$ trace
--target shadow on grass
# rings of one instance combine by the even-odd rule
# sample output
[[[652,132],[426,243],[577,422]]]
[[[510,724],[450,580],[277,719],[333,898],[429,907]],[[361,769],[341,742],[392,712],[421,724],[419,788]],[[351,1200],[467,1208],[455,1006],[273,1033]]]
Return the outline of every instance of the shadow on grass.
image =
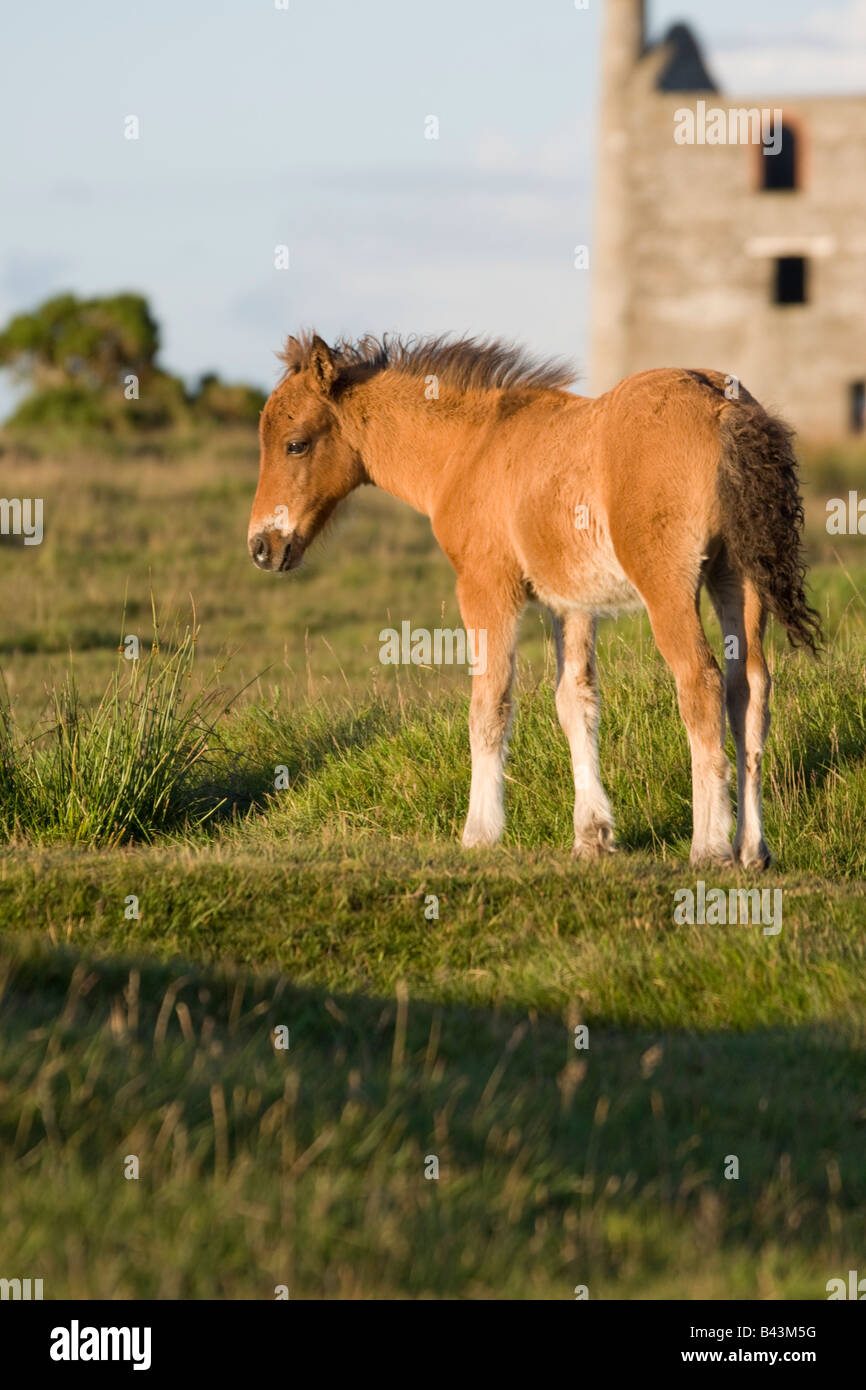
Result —
[[[254,1160],[263,1194],[283,1181],[287,1124],[294,1153],[324,1150],[318,1165],[399,1189],[407,1171],[419,1177],[431,1154],[439,1159],[444,1203],[448,1178],[473,1185],[476,1204],[493,1231],[503,1221],[529,1242],[552,1223],[580,1220],[581,1241],[610,1272],[621,1257],[601,1227],[619,1211],[653,1221],[690,1222],[701,1245],[831,1252],[842,1268],[866,1214],[866,1175],[862,1161],[866,1061],[861,1042],[827,1028],[779,1028],[745,1033],[666,1034],[592,1027],[585,1048],[575,1049],[573,1020],[300,988],[283,975],[98,956],[21,940],[0,953],[6,987],[0,1012],[0,1145],[25,1168],[60,1163],[70,1146],[87,1165],[115,1164],[135,1132],[136,1150],[159,1168],[166,1115],[185,1130],[200,1175]],[[407,1216],[411,1241],[435,1238],[439,1216]],[[359,1223],[370,1191],[362,1185],[358,1209],[347,1211],[347,1226]],[[274,1050],[274,1028],[288,1029],[289,1049]],[[441,1270],[444,1289],[457,1271]]]
[[[289,725],[285,728],[262,711],[256,712],[255,719],[257,724],[254,754],[228,747],[218,760],[218,767],[212,776],[203,778],[196,788],[195,795],[197,803],[212,808],[211,820],[218,822],[255,810],[264,811],[275,790],[276,767],[285,768],[288,785],[296,793],[317,776],[335,756],[342,757],[362,749],[384,734],[396,731],[398,716],[386,706],[374,706],[334,717],[330,725],[321,724],[311,739],[305,726],[303,739]],[[272,741],[269,764],[262,761],[262,726],[269,726]]]

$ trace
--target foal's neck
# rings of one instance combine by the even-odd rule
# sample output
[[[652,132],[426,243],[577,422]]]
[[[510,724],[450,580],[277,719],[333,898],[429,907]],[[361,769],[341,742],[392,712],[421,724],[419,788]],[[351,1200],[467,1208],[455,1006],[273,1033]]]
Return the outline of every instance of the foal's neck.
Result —
[[[492,392],[464,394],[427,378],[386,370],[353,387],[343,402],[344,430],[360,454],[371,482],[430,516],[437,493],[450,466],[464,457],[472,437],[476,439],[495,409],[497,396]]]

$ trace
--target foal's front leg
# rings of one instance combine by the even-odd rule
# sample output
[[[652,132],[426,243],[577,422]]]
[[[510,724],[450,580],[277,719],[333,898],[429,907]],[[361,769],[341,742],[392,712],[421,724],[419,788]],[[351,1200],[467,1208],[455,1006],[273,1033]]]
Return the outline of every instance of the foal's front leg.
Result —
[[[558,670],[556,693],[556,707],[561,726],[570,744],[575,794],[574,813],[574,855],[584,857],[592,857],[615,850],[611,808],[600,779],[597,745],[600,703],[595,657],[597,621],[591,614],[573,611],[561,616],[554,615]]]
[[[475,659],[469,721],[472,769],[469,808],[462,838],[465,847],[496,844],[504,828],[504,767],[512,710],[511,690],[514,672],[517,624],[523,597],[516,585],[504,584],[498,587],[492,580],[482,583],[462,576],[456,587],[465,629],[473,634],[473,654]]]

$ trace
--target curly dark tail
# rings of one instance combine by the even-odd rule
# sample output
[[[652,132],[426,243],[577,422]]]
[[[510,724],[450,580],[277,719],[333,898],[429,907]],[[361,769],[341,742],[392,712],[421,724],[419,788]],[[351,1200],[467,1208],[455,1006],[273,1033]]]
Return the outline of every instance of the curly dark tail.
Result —
[[[802,538],[804,515],[798,481],[792,431],[783,421],[767,413],[754,398],[733,402],[720,412],[721,456],[719,491],[723,507],[726,549],[735,568],[753,583],[763,604],[782,623],[793,646],[805,646],[816,654],[821,637],[820,615],[807,604],[804,586],[806,567],[803,557]]]

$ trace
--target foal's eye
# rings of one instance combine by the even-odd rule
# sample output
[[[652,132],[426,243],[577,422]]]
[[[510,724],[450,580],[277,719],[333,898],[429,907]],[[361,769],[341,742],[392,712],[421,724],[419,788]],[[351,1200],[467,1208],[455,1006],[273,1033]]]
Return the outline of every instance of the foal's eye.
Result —
[[[286,443],[285,450],[286,454],[291,456],[304,453],[309,447],[308,441],[304,440],[294,440]]]

